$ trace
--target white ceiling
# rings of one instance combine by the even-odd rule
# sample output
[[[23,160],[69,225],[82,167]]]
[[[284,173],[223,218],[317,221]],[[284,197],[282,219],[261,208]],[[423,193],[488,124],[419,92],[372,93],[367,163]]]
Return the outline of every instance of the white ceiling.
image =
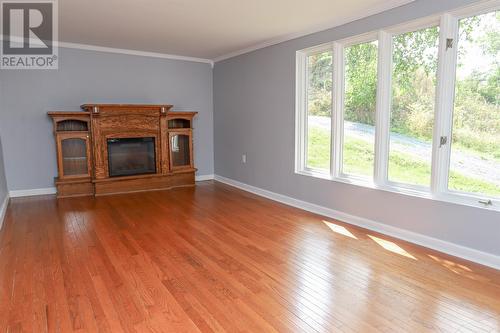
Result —
[[[59,5],[59,40],[65,42],[186,56],[209,59],[213,59],[246,49],[335,26],[407,3],[411,0],[242,0],[60,0]]]

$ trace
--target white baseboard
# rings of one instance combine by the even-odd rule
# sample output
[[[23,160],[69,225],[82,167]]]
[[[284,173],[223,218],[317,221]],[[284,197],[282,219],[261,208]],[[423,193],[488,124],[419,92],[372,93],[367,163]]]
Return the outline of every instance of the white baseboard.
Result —
[[[10,199],[8,194],[7,194],[3,202],[0,206],[0,231],[2,228],[3,224],[7,209],[8,204]]]
[[[213,179],[226,184],[263,197],[288,205],[354,225],[380,233],[406,241],[438,251],[474,262],[500,270],[500,256],[495,255],[452,243],[403,229],[392,226],[379,222],[356,216],[332,209],[276,193],[256,187],[231,179],[216,175]]]
[[[12,198],[23,197],[32,196],[45,195],[54,194],[56,193],[56,189],[55,187],[52,187],[48,188],[33,189],[25,190],[14,190],[9,192],[9,196]]]
[[[207,175],[197,175],[195,178],[196,181],[202,181],[213,180],[214,178],[214,174],[211,174]]]
[[[9,192],[9,196],[12,198],[23,197],[32,196],[45,195],[54,194],[56,193],[56,189],[55,187],[52,187],[48,188],[33,189],[23,190],[14,190]],[[195,177],[195,181],[200,181],[213,180],[215,175],[211,174],[209,175],[199,175]]]

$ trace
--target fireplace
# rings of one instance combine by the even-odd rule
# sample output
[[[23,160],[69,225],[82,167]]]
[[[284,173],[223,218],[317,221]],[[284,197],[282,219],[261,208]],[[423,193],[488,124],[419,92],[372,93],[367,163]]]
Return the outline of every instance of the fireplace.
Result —
[[[193,122],[196,112],[171,112],[172,105],[87,104],[82,106],[83,112],[49,112],[53,125],[57,152],[58,176],[55,180],[58,197],[89,195],[97,196],[111,194],[155,190],[164,190],[178,187],[195,186],[195,169],[193,155]]]
[[[109,177],[126,176],[148,174],[152,174],[156,173],[155,142],[155,137],[147,137],[145,138],[115,138],[107,140],[108,152]]]

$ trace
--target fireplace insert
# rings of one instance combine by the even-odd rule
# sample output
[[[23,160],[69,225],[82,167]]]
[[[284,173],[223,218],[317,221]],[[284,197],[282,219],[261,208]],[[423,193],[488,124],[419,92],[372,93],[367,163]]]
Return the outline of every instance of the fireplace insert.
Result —
[[[148,174],[152,174],[156,173],[155,142],[155,137],[147,137],[145,138],[115,138],[107,140],[108,152],[109,177],[126,176]]]

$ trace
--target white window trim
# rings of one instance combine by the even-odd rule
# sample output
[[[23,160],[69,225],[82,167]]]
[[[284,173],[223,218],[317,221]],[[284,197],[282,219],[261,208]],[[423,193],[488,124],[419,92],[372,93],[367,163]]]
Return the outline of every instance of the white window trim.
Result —
[[[447,49],[446,40],[450,38],[456,41],[458,37],[457,28],[457,21],[451,14],[444,14],[441,19],[440,30],[439,52],[437,78],[435,123],[433,133],[433,154],[431,172],[431,191],[434,193],[444,193],[448,191],[448,181],[450,161],[450,143],[443,146],[440,145],[440,138],[445,135],[450,141],[451,135],[452,116],[454,107],[455,82],[456,52],[455,48]]]
[[[295,173],[302,173],[305,168],[304,157],[305,159],[305,134],[306,130],[305,109],[306,109],[304,104],[306,99],[305,95],[306,91],[306,70],[305,63],[306,53],[303,51],[296,51],[296,73],[295,77],[296,85],[296,90],[295,94],[296,98],[295,105],[296,105],[295,120]]]
[[[332,43],[327,43],[302,50],[296,52],[296,109],[301,111],[296,113],[296,133],[305,133],[307,129],[307,84],[308,80],[307,75],[307,57],[314,54],[332,50]],[[307,148],[308,144],[306,135],[295,135],[295,143],[296,147],[295,152],[295,172],[298,173],[323,178],[330,178],[329,171],[311,168],[307,167]]]
[[[331,155],[332,164],[331,173],[334,178],[338,178],[342,177],[343,153],[344,101],[344,97],[345,85],[343,71],[344,66],[343,45],[336,42],[333,45],[333,81],[332,81],[334,89],[332,105],[332,142],[331,146],[332,148]]]
[[[296,52],[296,115],[295,138],[295,173],[348,184],[435,200],[491,210],[500,211],[500,198],[448,190],[452,122],[455,88],[456,48],[458,33],[458,20],[468,17],[500,9],[500,0],[489,0],[437,15],[427,17],[377,31],[367,33],[305,49]],[[389,131],[391,105],[392,39],[394,35],[438,25],[440,29],[436,95],[435,123],[433,134],[433,143],[430,187],[418,186],[388,181]],[[353,45],[378,39],[377,99],[376,104],[374,173],[373,179],[342,173],[344,98],[344,48]],[[329,171],[307,168],[306,162],[307,146],[307,62],[307,56],[319,52],[331,50],[333,55],[332,125],[330,167]],[[441,136],[448,136],[448,143],[440,148],[439,144]],[[449,37],[455,41],[452,49],[446,47],[446,41]],[[488,206],[481,204],[478,200],[491,200],[494,205]]]
[[[388,180],[389,141],[390,119],[390,114],[392,95],[392,85],[391,81],[392,61],[393,57],[392,52],[392,38],[391,34],[385,31],[380,31],[378,35],[379,41],[377,79],[376,121],[375,126],[375,133],[374,182],[380,186],[385,186]]]

